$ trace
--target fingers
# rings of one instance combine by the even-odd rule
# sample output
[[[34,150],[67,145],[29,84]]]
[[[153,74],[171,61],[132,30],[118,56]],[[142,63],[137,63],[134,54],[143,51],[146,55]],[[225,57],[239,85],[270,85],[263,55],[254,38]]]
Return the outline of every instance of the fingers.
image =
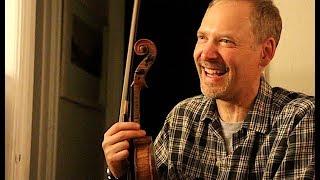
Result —
[[[128,152],[129,147],[129,143],[126,139],[125,141],[120,142],[113,145],[106,147],[104,144],[103,146],[105,153],[106,159],[108,162],[112,162],[124,160],[129,156],[129,150]]]
[[[129,151],[127,150],[123,150],[121,151],[116,153],[112,156],[111,157],[109,160],[109,162],[121,161],[127,159],[129,156]]]
[[[138,123],[130,122],[119,122],[115,124],[104,134],[104,142],[108,145],[112,145],[116,143],[120,142],[124,140],[135,138],[142,137],[146,135],[146,133],[144,130],[140,130],[140,126]]]
[[[146,135],[145,131],[140,129],[140,125],[138,123],[130,122],[120,122],[116,123],[106,131],[104,135],[104,139],[102,143],[102,146],[107,164],[110,169],[114,174],[119,176],[120,175],[125,171],[126,167],[125,163],[123,162],[126,162],[129,155],[129,139],[142,137]]]
[[[105,141],[107,145],[112,145],[118,142],[120,142],[124,140],[128,140],[129,139],[142,137],[146,135],[146,132],[143,130],[123,130],[125,131],[116,132],[118,133],[111,135],[113,136],[105,136]]]
[[[125,141],[120,142],[116,144],[112,145],[112,151],[116,152],[115,153],[125,150],[129,149],[129,143],[126,139]]]
[[[102,146],[108,166],[108,168],[109,166],[111,171],[118,173],[116,174],[121,174],[121,172],[124,168],[123,162],[125,162],[129,155],[129,139],[142,137],[146,135],[145,131],[140,129],[140,125],[138,123],[130,122],[118,122],[111,127],[106,131],[104,135],[104,139],[102,143]]]
[[[130,122],[119,122],[115,124],[104,134],[104,139],[102,143],[102,147],[105,153],[107,161],[113,159],[119,159],[121,160],[126,157],[128,153],[127,152],[129,148],[129,144],[128,140],[133,138],[137,138],[142,137],[146,135],[145,131],[140,129],[140,125],[138,123]]]
[[[127,130],[139,130],[140,128],[140,124],[133,122],[118,122],[114,124],[105,134],[105,135],[110,136],[120,131]]]

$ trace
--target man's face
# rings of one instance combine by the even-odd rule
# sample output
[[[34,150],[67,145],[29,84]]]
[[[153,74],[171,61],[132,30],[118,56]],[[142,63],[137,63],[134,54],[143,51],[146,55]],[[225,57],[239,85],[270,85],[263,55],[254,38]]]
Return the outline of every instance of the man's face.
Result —
[[[261,53],[261,46],[256,43],[251,27],[250,18],[251,5],[248,2],[240,1],[236,2],[221,2],[208,9],[203,19],[197,34],[198,40],[194,52],[194,59],[199,74],[202,93],[207,96],[225,100],[231,100],[240,96],[246,95],[246,93],[256,86],[260,76],[261,70],[259,67],[259,61]]]

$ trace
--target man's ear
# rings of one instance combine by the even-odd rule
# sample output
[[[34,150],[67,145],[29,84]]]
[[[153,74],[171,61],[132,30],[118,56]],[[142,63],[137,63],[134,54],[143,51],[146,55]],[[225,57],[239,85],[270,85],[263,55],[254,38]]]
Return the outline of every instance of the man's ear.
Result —
[[[276,47],[276,43],[274,39],[274,38],[271,37],[269,38],[264,41],[262,45],[262,49],[259,65],[263,68],[267,66],[273,58],[273,57],[275,53]]]

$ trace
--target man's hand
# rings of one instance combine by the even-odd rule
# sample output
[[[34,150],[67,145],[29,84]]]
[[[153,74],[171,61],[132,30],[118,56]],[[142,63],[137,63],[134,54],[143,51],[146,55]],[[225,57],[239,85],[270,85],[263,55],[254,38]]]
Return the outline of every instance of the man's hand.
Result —
[[[102,147],[104,152],[105,157],[108,167],[111,171],[114,176],[118,177],[122,176],[127,168],[127,159],[129,155],[129,139],[135,138],[142,137],[146,135],[145,131],[140,129],[140,125],[138,123],[130,122],[117,122],[106,131],[104,135],[104,139],[102,143]]]

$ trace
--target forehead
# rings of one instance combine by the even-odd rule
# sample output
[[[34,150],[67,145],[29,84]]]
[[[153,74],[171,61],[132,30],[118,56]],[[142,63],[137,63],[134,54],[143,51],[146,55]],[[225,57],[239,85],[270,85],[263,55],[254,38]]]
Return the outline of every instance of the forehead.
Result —
[[[243,1],[220,1],[213,6],[207,9],[207,10],[201,24],[200,29],[202,28],[206,29],[207,28],[213,30],[239,31],[240,30],[250,30],[251,25],[250,20],[250,15],[252,8],[251,4],[249,2]]]

